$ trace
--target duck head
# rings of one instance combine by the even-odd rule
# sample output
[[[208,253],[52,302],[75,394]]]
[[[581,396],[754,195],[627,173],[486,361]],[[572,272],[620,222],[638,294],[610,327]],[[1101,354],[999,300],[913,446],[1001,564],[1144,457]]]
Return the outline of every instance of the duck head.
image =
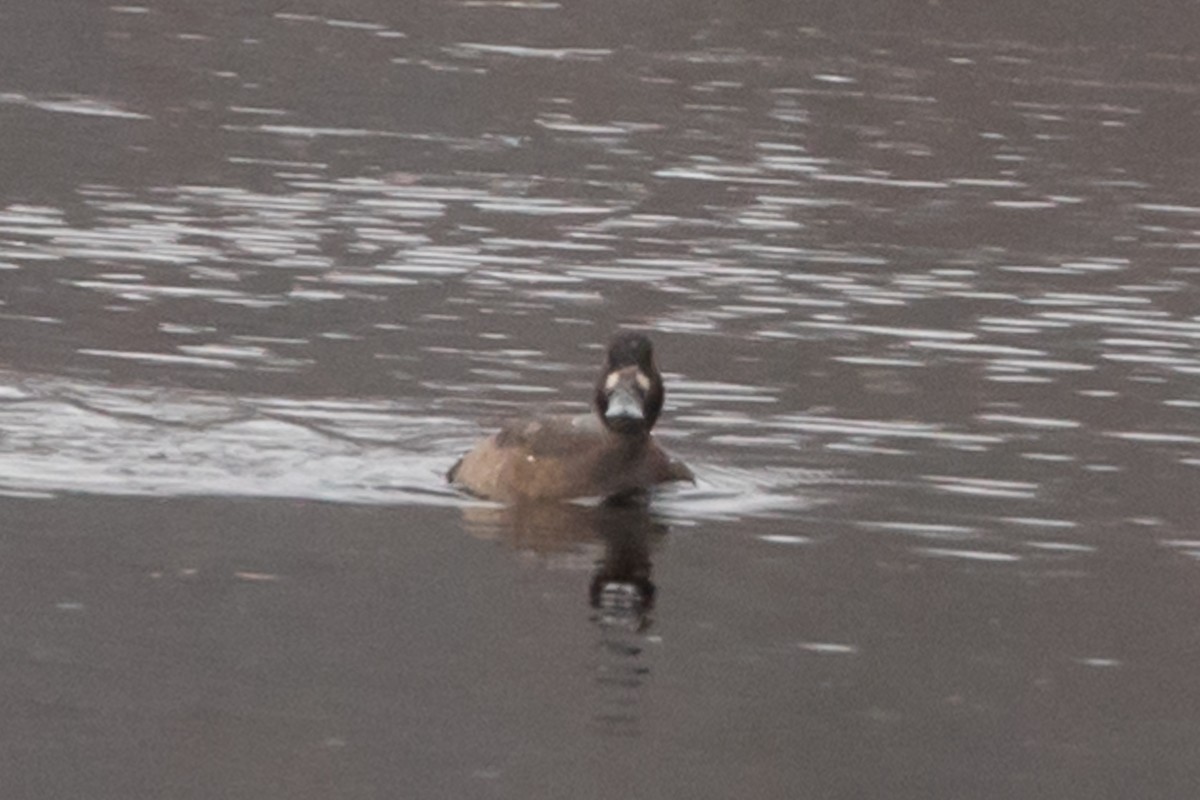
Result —
[[[602,422],[609,430],[622,435],[647,435],[656,422],[664,403],[664,389],[662,379],[654,362],[652,344],[646,336],[632,332],[621,332],[613,338],[608,348],[604,365],[595,389],[595,406]]]

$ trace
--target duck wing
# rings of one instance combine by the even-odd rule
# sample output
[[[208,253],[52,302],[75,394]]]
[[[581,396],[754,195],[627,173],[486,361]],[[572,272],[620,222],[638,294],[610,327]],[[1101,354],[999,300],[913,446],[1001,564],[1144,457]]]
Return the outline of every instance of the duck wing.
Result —
[[[578,453],[583,448],[594,446],[603,441],[605,434],[603,426],[595,416],[590,415],[560,415],[513,421],[505,425],[495,435],[495,443],[498,447],[519,449],[530,455],[540,458],[560,457]]]

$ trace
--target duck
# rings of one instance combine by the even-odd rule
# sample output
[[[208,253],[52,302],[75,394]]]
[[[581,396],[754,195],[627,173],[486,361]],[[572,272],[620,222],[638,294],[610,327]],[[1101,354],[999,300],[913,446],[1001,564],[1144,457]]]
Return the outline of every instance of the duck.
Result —
[[[612,502],[643,496],[656,485],[677,481],[696,481],[689,467],[671,458],[650,434],[661,413],[665,396],[664,382],[657,367],[651,340],[641,332],[621,331],[611,338],[593,394],[593,413],[578,415],[541,415],[512,420],[464,454],[447,473],[448,482],[477,497],[507,504],[567,500],[596,497]]]

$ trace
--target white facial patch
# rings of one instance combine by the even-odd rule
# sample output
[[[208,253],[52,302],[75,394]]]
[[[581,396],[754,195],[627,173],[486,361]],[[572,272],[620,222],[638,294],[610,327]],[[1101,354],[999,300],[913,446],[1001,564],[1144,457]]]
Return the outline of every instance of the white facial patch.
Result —
[[[615,371],[607,375],[604,386],[607,391],[612,391],[618,384],[620,380],[620,373]]]
[[[636,371],[635,381],[639,388],[644,392],[649,392],[651,385],[651,379],[640,370]]]

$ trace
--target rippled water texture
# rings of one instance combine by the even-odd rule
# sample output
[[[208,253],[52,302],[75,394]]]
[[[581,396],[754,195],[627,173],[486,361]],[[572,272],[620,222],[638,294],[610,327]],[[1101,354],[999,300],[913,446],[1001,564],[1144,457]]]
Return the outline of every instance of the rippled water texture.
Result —
[[[325,688],[348,704],[308,708],[296,729],[271,727],[279,708],[231,678],[248,716],[220,735],[267,739],[238,784],[272,797],[272,747],[360,755],[321,778],[334,796],[381,796],[390,769],[363,740],[386,741],[441,796],[614,796],[595,742],[653,740],[656,760],[698,782],[632,767],[646,795],[792,797],[798,781],[824,797],[1193,797],[1200,778],[1200,691],[1197,687],[1200,415],[1200,60],[1189,12],[1098,3],[933,4],[902,16],[893,4],[449,2],[235,3],[58,4],[19,0],[0,9],[0,503],[21,522],[16,550],[57,593],[36,601],[60,616],[76,611],[72,578],[99,514],[121,521],[123,545],[92,560],[96,581],[184,581],[211,574],[209,601],[250,584],[268,593],[292,565],[293,601],[336,628],[373,607],[359,580],[415,581],[429,597],[453,588],[413,576],[429,557],[453,587],[479,582],[509,599],[478,597],[466,623],[447,595],[412,639],[436,650],[448,625],[482,632],[459,645],[476,660],[497,614],[532,614],[545,632],[499,623],[513,648],[489,679],[450,655],[405,662],[411,682],[442,672],[478,694],[434,693],[418,710],[432,732],[428,749],[361,729],[357,691],[336,680]],[[697,471],[698,483],[658,497],[648,518],[513,518],[448,491],[441,476],[461,451],[500,419],[527,408],[583,409],[605,338],[620,325],[649,330],[668,384],[662,441]],[[5,671],[18,676],[42,663],[111,663],[85,653],[33,621]],[[58,735],[45,713],[79,713],[98,729],[96,692],[54,701],[55,673],[25,716],[35,741]],[[652,560],[660,587],[652,617],[618,586],[588,612],[588,576],[648,576]],[[191,736],[189,715],[236,713],[210,696],[190,699],[183,718],[127,701],[122,712]],[[524,751],[466,736],[474,712],[540,744]],[[495,709],[485,698],[523,697],[542,668],[560,705]],[[283,686],[319,685],[324,653],[279,645],[301,665]],[[574,739],[595,782],[580,795],[555,747]],[[603,687],[578,728],[567,720],[580,671]],[[178,633],[180,672],[202,682],[222,670],[192,658]],[[117,766],[128,752],[83,746],[76,759]],[[136,534],[177,520],[180,549]],[[330,589],[352,596],[360,611],[319,612]],[[541,659],[576,647],[596,657],[553,668]],[[137,592],[109,599],[139,619],[148,602]],[[200,536],[220,519],[246,539]],[[99,778],[104,797],[128,796],[129,784]],[[327,796],[300,778],[287,796]],[[135,645],[108,656],[144,667]],[[619,531],[641,531],[631,557]],[[403,661],[404,638],[379,647]],[[381,665],[361,652],[350,671]]]

